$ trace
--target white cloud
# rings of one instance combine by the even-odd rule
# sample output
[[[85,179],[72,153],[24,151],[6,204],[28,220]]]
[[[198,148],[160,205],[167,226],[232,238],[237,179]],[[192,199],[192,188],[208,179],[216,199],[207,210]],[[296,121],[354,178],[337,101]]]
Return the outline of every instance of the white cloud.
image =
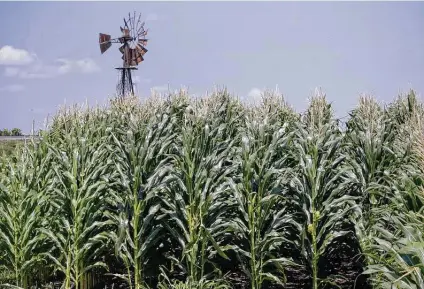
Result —
[[[39,62],[28,69],[24,71],[25,70],[21,70],[19,77],[26,79],[45,79],[54,77],[58,74],[57,70],[59,69],[55,66],[51,65],[46,65],[40,62]]]
[[[66,59],[57,59],[57,62],[62,63],[57,69],[58,74],[65,74],[69,73],[72,69],[72,62],[70,60]]]
[[[36,57],[36,55],[32,54],[27,51],[23,49],[18,49],[7,45],[0,48],[0,65],[26,65],[32,63]]]
[[[58,73],[58,67],[49,65],[44,65],[43,63],[39,62],[38,63],[31,65],[26,68],[8,67],[5,70],[4,75],[7,77],[17,77],[25,79],[42,79],[51,78],[57,75]]]
[[[100,69],[98,66],[92,59],[88,58],[86,58],[79,60],[59,59],[56,61],[62,63],[58,68],[58,73],[61,74],[66,74],[73,71],[77,72],[86,73],[92,73],[100,71]]]
[[[45,68],[45,72],[34,72],[22,71],[18,76],[24,79],[43,79],[52,78],[56,76],[54,75],[56,74],[47,72],[49,69]]]
[[[18,49],[7,45],[0,48],[0,65],[8,65],[3,74],[8,77],[33,78],[49,78],[65,74],[72,72],[83,73],[87,74],[97,72],[100,70],[99,66],[90,58],[85,58],[77,60],[65,59],[57,59],[55,65],[46,65],[37,59],[36,54],[30,53],[23,49]],[[27,68],[10,67],[15,65],[27,65]]]
[[[100,69],[96,63],[91,59],[89,58],[84,58],[86,59],[78,60],[75,62],[77,67],[79,68],[82,73],[92,73],[100,71]]]
[[[42,79],[51,78],[70,73],[70,72],[83,73],[87,74],[96,72],[100,70],[96,63],[90,58],[86,58],[84,59],[76,60],[62,59],[58,59],[56,64],[52,65],[48,65],[44,64],[40,61],[37,62],[24,68],[12,67],[5,67],[4,75],[8,77],[17,77],[25,79]]]
[[[14,92],[18,92],[24,90],[24,86],[17,84],[11,84],[13,85],[9,85],[2,87],[0,87],[0,91]]]
[[[146,18],[146,21],[157,21],[159,18],[157,14],[155,13],[149,13]]]

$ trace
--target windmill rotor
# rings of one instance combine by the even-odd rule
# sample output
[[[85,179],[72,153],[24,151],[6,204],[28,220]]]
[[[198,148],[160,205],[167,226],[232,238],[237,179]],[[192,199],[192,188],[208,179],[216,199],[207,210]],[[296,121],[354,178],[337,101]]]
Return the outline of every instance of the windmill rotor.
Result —
[[[103,55],[114,43],[118,43],[122,45],[118,48],[122,55],[123,66],[115,69],[121,70],[121,83],[118,84],[118,94],[125,96],[127,89],[134,93],[132,81],[131,70],[137,70],[138,65],[144,61],[144,56],[148,51],[146,48],[148,41],[146,37],[148,30],[144,29],[145,22],[141,22],[141,14],[138,15],[138,20],[135,10],[133,14],[134,15],[128,14],[128,18],[124,18],[124,26],[119,26],[122,34],[120,38],[112,38],[110,34],[99,33],[99,42],[100,50]]]

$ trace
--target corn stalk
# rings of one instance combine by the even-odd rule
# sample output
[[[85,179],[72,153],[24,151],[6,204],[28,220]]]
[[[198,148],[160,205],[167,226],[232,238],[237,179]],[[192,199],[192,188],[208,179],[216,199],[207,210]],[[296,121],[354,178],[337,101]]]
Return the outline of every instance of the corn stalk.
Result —
[[[334,241],[349,234],[354,234],[354,232],[345,228],[350,216],[359,209],[355,202],[357,198],[350,193],[355,186],[349,170],[344,164],[347,155],[342,154],[342,135],[337,125],[331,118],[331,106],[327,104],[324,95],[313,98],[302,123],[297,127],[295,135],[295,148],[294,153],[297,158],[299,166],[295,168],[294,174],[290,185],[292,205],[297,212],[298,218],[295,218],[302,228],[300,232],[302,247],[302,254],[312,276],[312,289],[318,289],[320,284],[331,280],[319,275],[319,261],[332,247]]]
[[[128,123],[118,125],[113,131],[115,165],[120,177],[120,185],[116,193],[119,210],[118,214],[112,214],[111,217],[118,226],[118,234],[111,233],[116,244],[116,253],[124,262],[127,271],[127,275],[118,275],[126,280],[131,288],[139,289],[145,287],[145,280],[144,271],[149,261],[153,255],[151,249],[155,247],[160,239],[160,234],[162,227],[158,220],[160,205],[157,198],[155,189],[163,176],[156,168],[167,151],[175,135],[169,114],[162,114],[157,110],[157,116],[150,117],[144,117],[137,113],[129,113],[129,117],[124,120]]]
[[[287,181],[284,169],[288,164],[290,145],[292,134],[288,129],[288,123],[284,123],[281,128],[280,121],[290,121],[289,117],[279,119],[282,113],[286,108],[284,103],[272,102],[273,97],[265,97],[262,106],[258,108],[259,113],[250,113],[246,115],[244,127],[240,131],[241,146],[237,154],[237,164],[239,172],[233,179],[233,197],[236,201],[237,214],[231,223],[235,236],[240,236],[238,241],[233,247],[241,263],[243,270],[250,280],[250,285],[252,289],[262,288],[264,282],[269,281],[283,286],[286,280],[284,270],[286,265],[297,266],[290,258],[281,255],[280,248],[290,243],[296,246],[292,241],[286,238],[285,233],[299,226],[293,221],[293,217],[285,205],[284,190],[284,185]]]
[[[226,163],[233,146],[235,140],[231,138],[231,122],[221,122],[230,112],[225,110],[229,100],[224,97],[209,103],[201,102],[195,107],[187,107],[185,116],[180,124],[180,133],[176,138],[173,152],[168,155],[169,164],[164,163],[157,169],[169,175],[165,178],[161,189],[165,194],[162,199],[163,206],[162,211],[167,215],[163,224],[168,230],[173,238],[178,241],[182,252],[182,256],[171,256],[175,263],[184,273],[187,277],[185,283],[186,288],[206,288],[211,281],[206,281],[214,272],[205,272],[206,263],[213,265],[209,260],[218,253],[221,257],[228,259],[224,249],[220,244],[220,240],[229,224],[227,213],[230,207],[228,201],[228,180],[234,169],[231,163]],[[224,286],[219,280],[215,279],[214,284]]]
[[[44,260],[42,255],[44,239],[39,230],[43,226],[42,219],[47,208],[47,197],[43,194],[45,188],[49,185],[48,180],[50,175],[49,166],[51,159],[51,155],[49,151],[45,156],[41,150],[32,150],[26,147],[20,151],[21,155],[15,163],[11,160],[7,161],[7,175],[0,174],[0,246],[2,254],[2,265],[14,274],[14,285],[23,288],[28,288],[31,284],[31,273],[37,271],[37,266],[41,265]]]
[[[46,137],[54,153],[55,161],[51,169],[54,174],[54,183],[47,192],[52,205],[55,209],[55,214],[48,219],[50,226],[40,230],[49,240],[53,246],[51,251],[44,253],[65,276],[63,288],[71,288],[72,284],[78,289],[83,282],[85,274],[99,267],[107,268],[106,264],[102,260],[102,254],[108,240],[107,227],[113,224],[106,216],[105,212],[111,201],[109,186],[113,185],[115,180],[112,164],[107,147],[107,136],[100,131],[105,131],[106,125],[102,125],[94,112],[89,113],[82,118],[77,111],[70,117],[71,122],[64,122],[65,126],[69,125],[75,133],[65,135],[58,141],[53,134]]]

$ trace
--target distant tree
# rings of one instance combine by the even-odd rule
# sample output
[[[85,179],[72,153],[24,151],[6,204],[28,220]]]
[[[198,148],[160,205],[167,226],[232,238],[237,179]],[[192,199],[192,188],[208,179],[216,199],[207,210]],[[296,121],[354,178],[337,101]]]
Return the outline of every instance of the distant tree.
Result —
[[[4,130],[3,128],[3,134],[1,135],[6,136],[10,136],[10,131],[9,130],[5,128]]]
[[[21,129],[17,128],[13,128],[11,131],[11,135],[14,136],[21,136],[22,134],[22,133]]]

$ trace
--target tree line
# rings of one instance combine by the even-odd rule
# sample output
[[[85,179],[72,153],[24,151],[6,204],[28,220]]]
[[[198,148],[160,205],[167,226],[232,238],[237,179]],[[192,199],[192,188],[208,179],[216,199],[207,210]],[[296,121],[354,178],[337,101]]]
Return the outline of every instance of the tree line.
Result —
[[[20,136],[24,135],[22,134],[22,130],[18,128],[14,128],[10,130],[6,128],[5,128],[1,130],[0,131],[0,136]]]

